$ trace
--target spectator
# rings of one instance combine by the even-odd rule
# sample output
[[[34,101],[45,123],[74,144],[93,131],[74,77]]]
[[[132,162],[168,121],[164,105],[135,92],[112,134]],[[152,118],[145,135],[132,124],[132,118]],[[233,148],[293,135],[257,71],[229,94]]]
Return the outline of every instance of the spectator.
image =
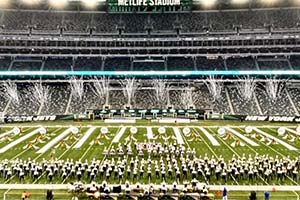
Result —
[[[222,200],[228,200],[227,194],[228,196],[228,191],[226,187],[225,186],[222,192]]]
[[[264,192],[264,198],[265,200],[269,200],[270,196],[270,193],[268,192]]]
[[[251,193],[249,195],[249,200],[257,200],[256,193],[255,191],[251,191]]]
[[[53,200],[53,194],[51,190],[47,190],[46,199],[47,200]]]

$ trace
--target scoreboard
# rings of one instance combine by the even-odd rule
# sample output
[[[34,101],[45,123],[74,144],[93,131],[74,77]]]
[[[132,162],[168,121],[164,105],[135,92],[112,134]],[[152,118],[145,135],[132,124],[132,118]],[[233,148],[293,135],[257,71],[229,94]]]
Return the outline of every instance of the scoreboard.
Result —
[[[186,12],[191,11],[191,8],[192,0],[107,0],[107,4],[108,12],[111,13],[144,13],[142,12],[151,13],[156,13],[177,12]]]

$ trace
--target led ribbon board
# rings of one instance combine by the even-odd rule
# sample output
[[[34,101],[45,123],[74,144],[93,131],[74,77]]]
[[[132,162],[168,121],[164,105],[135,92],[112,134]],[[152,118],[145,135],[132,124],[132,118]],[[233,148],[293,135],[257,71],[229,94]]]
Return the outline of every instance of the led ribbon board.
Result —
[[[108,12],[113,13],[128,13],[145,12],[156,13],[169,12],[173,12],[190,11],[192,2],[191,0],[107,0],[107,4]]]
[[[236,76],[251,75],[255,76],[274,75],[300,75],[300,70],[259,70],[255,71],[251,70],[227,70],[221,71],[207,70],[205,71],[0,71],[0,76],[29,76],[27,77],[34,76],[184,76],[202,76],[213,75],[232,76]]]

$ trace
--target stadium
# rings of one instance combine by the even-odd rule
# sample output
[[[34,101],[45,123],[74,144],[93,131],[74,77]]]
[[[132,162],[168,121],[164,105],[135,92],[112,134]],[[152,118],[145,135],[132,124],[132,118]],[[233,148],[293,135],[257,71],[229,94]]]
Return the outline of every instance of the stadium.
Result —
[[[300,50],[300,1],[290,0],[105,0],[0,0],[0,199],[7,200],[123,199],[176,199],[269,200],[300,200],[299,178],[300,158]]]

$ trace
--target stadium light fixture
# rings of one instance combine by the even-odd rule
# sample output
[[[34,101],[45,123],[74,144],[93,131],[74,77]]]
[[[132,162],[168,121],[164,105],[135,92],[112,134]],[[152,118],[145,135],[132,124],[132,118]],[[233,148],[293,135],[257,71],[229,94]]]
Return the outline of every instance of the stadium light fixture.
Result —
[[[48,0],[49,5],[54,8],[59,9],[63,9],[68,4],[68,0]]]
[[[299,6],[300,4],[300,0],[293,0],[293,4],[297,6]]]
[[[248,1],[250,0],[231,0],[231,3],[235,5],[242,5],[250,2]]]
[[[23,4],[28,5],[30,6],[39,4],[41,1],[42,0],[20,0]]]
[[[272,5],[278,2],[278,0],[260,0],[262,4],[267,5]]]
[[[204,7],[205,8],[211,8],[216,5],[217,1],[218,0],[198,0],[198,3]]]
[[[87,8],[89,9],[93,9],[97,7],[97,4],[100,2],[97,0],[82,0],[83,5]]]
[[[0,0],[0,8],[8,8],[10,4],[10,0]]]

